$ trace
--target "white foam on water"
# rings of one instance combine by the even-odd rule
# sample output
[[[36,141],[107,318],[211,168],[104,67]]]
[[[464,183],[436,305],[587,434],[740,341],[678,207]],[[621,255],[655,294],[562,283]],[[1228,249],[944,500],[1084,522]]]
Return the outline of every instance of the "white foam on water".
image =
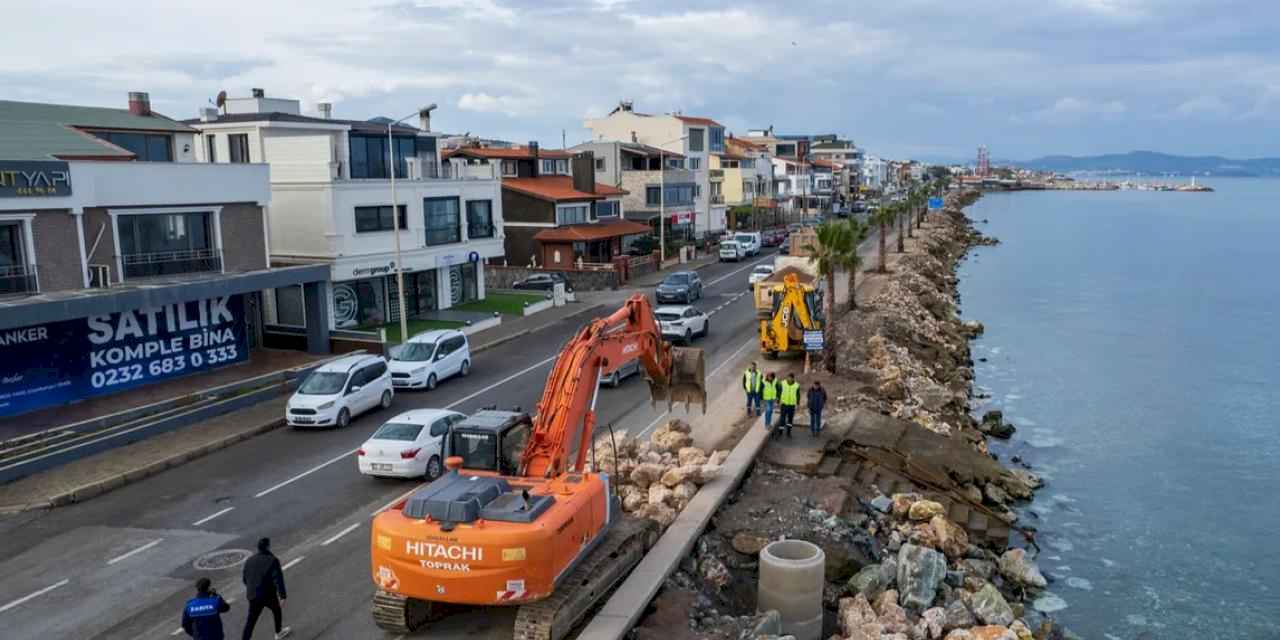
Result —
[[[1065,582],[1068,586],[1077,589],[1089,591],[1093,590],[1093,586],[1091,582],[1085,578],[1075,577],[1068,577]]]
[[[1052,539],[1047,544],[1049,546],[1061,552],[1069,552],[1074,550],[1074,545],[1070,541],[1063,539]]]
[[[1120,637],[1109,633],[1105,634],[1103,636],[1109,640],[1122,640]]]
[[[1061,503],[1074,503],[1078,501],[1076,499],[1065,494],[1054,494],[1050,497],[1056,502]]]
[[[1113,567],[1116,565],[1115,561],[1111,560],[1107,558],[1101,558],[1101,561],[1105,567]]]
[[[1063,565],[1056,568],[1056,572],[1068,573],[1072,571],[1072,568],[1068,565]]]
[[[1063,598],[1051,592],[1046,592],[1035,599],[1032,604],[1036,610],[1045,613],[1053,613],[1067,608],[1068,604]]]
[[[1035,428],[1029,430],[1026,440],[1027,444],[1034,448],[1049,448],[1063,446],[1066,442],[1064,438],[1055,434],[1053,430],[1045,428]]]
[[[1001,351],[1001,347],[991,347],[989,350],[990,353],[994,355],[998,355]]]
[[[1022,395],[1014,393],[1010,393],[1005,395],[1004,397],[1006,401],[1014,401],[1022,399],[1023,397]]]
[[[1038,423],[1031,419],[1020,416],[1010,416],[1010,421],[1017,426],[1024,427],[1037,427]]]
[[[1126,616],[1126,621],[1130,624],[1136,626],[1148,626],[1148,621],[1145,616],[1138,614],[1130,614]]]

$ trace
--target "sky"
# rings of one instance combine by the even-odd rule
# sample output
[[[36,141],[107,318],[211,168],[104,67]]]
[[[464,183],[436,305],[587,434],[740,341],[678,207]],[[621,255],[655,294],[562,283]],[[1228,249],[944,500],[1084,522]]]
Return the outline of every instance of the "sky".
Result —
[[[269,96],[299,98],[308,113],[320,102],[333,102],[335,118],[411,115],[421,105],[437,103],[432,129],[557,147],[587,140],[583,119],[605,114],[621,100],[634,100],[636,111],[711,116],[736,134],[772,125],[778,133],[838,133],[876,155],[904,159],[972,159],[979,144],[989,146],[993,158],[1022,159],[1057,153],[1084,155],[1143,149],[1234,158],[1280,155],[1280,3],[1227,0],[1017,0],[948,2],[619,0],[418,0],[395,2],[363,0],[148,2],[0,1],[4,37],[0,41],[0,99],[124,107],[128,91],[148,91],[155,109],[174,118],[192,118],[222,89],[235,98],[261,86]]]

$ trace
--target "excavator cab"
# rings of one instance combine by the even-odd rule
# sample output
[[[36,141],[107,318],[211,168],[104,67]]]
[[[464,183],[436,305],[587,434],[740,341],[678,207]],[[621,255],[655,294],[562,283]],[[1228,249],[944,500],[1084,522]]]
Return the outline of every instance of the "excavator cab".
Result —
[[[516,475],[519,469],[520,456],[528,440],[532,425],[532,418],[527,414],[516,412],[493,410],[482,410],[451,427],[445,442],[445,457],[461,457],[461,468],[470,471],[492,472],[506,476]]]

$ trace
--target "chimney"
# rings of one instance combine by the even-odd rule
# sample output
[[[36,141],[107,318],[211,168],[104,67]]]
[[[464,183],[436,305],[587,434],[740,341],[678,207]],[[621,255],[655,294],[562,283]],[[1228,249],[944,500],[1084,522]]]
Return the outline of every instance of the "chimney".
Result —
[[[638,143],[638,140],[637,135],[635,131],[631,131],[631,139],[632,143]]]
[[[251,93],[253,98],[265,98],[265,93],[264,89],[260,88],[252,88]]]
[[[430,132],[431,116],[431,111],[428,109],[419,110],[418,117],[419,115],[419,130]]]
[[[528,146],[529,152],[532,159],[532,170],[531,177],[537,178],[540,173],[540,168],[539,145],[537,141],[529,141]]]
[[[149,94],[145,92],[129,92],[128,97],[128,104],[130,113],[139,116],[152,116],[149,98]]]
[[[578,191],[589,193],[595,193],[595,172],[594,153],[590,151],[585,151],[574,155],[570,162],[573,188]]]
[[[333,106],[330,102],[321,102],[317,104],[317,109],[321,118],[326,119],[331,119]]]

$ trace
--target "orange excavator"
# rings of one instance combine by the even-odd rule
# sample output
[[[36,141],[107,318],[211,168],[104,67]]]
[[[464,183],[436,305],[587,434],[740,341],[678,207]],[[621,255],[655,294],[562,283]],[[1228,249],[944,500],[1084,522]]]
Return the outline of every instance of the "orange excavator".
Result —
[[[706,405],[705,365],[701,349],[677,348],[664,341],[646,296],[634,295],[614,314],[594,320],[566,343],[549,374],[534,417],[518,411],[483,410],[452,426],[444,438],[447,473],[373,519],[371,537],[371,571],[376,588],[372,614],[377,626],[395,633],[409,633],[461,606],[518,606],[514,634],[516,639],[561,640],[592,606],[631,571],[658,537],[652,522],[624,516],[608,474],[594,471],[589,463],[596,422],[595,407],[601,372],[637,357],[647,374],[652,401]]]

